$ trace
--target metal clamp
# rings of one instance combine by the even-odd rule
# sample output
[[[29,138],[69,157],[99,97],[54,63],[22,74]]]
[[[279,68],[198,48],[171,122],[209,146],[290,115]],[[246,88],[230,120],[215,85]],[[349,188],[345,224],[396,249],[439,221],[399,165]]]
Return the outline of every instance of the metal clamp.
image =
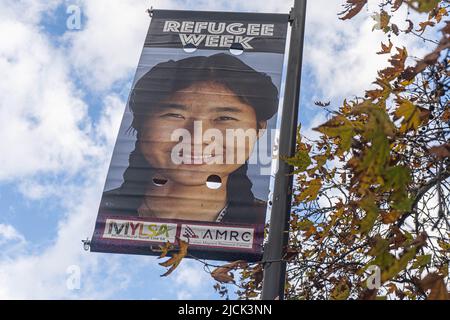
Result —
[[[294,23],[296,16],[295,18],[294,8],[292,7],[289,13],[288,21],[291,25]]]
[[[150,18],[152,18],[154,13],[153,5],[149,10],[148,8],[146,12],[148,13],[148,14]]]
[[[89,238],[86,238],[86,240],[82,240],[84,250],[87,251],[89,251],[91,242]]]

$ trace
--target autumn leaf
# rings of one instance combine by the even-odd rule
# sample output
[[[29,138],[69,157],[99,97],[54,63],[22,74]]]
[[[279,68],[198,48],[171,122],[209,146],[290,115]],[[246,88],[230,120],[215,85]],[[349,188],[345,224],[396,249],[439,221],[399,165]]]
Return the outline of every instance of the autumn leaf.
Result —
[[[444,16],[448,16],[448,13],[446,8],[439,8],[439,10],[435,10],[431,12],[433,13],[434,11],[435,13],[433,16],[437,23],[440,23],[442,19]],[[430,14],[430,19],[432,16],[432,14]]]
[[[386,189],[403,190],[405,190],[406,186],[410,183],[411,179],[410,169],[404,166],[394,166],[386,169],[385,176],[384,175],[385,181],[385,185]]]
[[[340,17],[341,20],[345,20],[350,19],[357,15],[363,8],[366,4],[368,0],[347,0],[347,3],[343,6],[345,6],[345,10],[339,13],[338,15],[342,15],[344,16]]]
[[[297,222],[296,226],[299,230],[304,232],[305,239],[306,238],[308,238],[315,233],[316,233],[317,230],[313,222],[308,219],[305,218],[298,222]]]
[[[391,67],[388,67],[380,71],[379,70],[379,74],[386,80],[384,81],[391,81],[395,79],[401,75],[404,72],[405,68],[405,62],[408,56],[408,52],[407,52],[406,48],[402,48],[396,47],[397,53],[398,54],[393,55],[389,61],[391,63]]]
[[[414,69],[414,74],[417,75],[417,74],[422,72],[429,66],[435,64],[438,60],[442,52],[447,49],[450,48],[450,39],[446,38],[444,38],[439,44],[437,48],[432,52],[426,55],[423,59],[419,61],[413,69]],[[450,25],[450,24],[447,24],[447,29]]]
[[[441,117],[441,120],[445,122],[446,122],[450,121],[450,108],[446,110],[445,110]]]
[[[400,34],[400,30],[398,26],[395,24],[391,24],[391,28],[393,33],[397,36]]]
[[[433,27],[435,24],[434,22],[430,21],[427,21],[419,23],[420,29],[417,30],[417,32],[420,32],[421,35],[424,31],[425,32],[426,27],[431,26],[429,27]]]
[[[312,163],[311,159],[307,150],[298,150],[294,156],[295,157],[287,158],[281,157],[281,159],[290,165],[295,167],[294,175],[305,171]]]
[[[402,216],[402,212],[396,211],[397,210],[393,210],[388,213],[380,215],[382,216],[382,222],[385,224],[391,224],[395,222]]]
[[[404,1],[405,0],[395,0],[394,4],[392,6],[392,11],[394,12],[398,10],[402,5]]]
[[[422,123],[424,123],[429,113],[429,111],[422,108],[416,106],[410,101],[406,99],[398,99],[397,101],[398,107],[394,114],[396,120],[403,118],[400,129],[400,133],[405,133],[410,130],[416,131]]]
[[[232,272],[231,271],[237,268],[243,268],[247,266],[247,262],[241,260],[239,261],[235,261],[217,268],[216,269],[212,271],[211,275],[217,282],[222,283],[234,283],[234,276]]]
[[[450,295],[447,289],[446,285],[444,281],[444,277],[436,273],[429,273],[425,278],[420,281],[420,285],[423,291],[431,290],[428,296],[427,295],[427,300],[450,300]]]
[[[171,258],[166,261],[162,263],[159,264],[164,267],[168,267],[170,266],[169,270],[160,277],[164,277],[170,275],[178,266],[184,257],[186,257],[188,248],[188,243],[180,239],[179,240],[179,250],[178,252],[173,254]]]
[[[410,7],[417,11],[421,13],[429,12],[436,8],[440,2],[440,0],[408,0],[407,2]]]
[[[445,251],[449,251],[450,253],[450,243],[446,243],[446,242],[442,240],[438,240],[438,245]]]
[[[360,207],[364,210],[366,214],[364,218],[360,221],[359,226],[359,232],[363,234],[367,233],[371,230],[380,214],[379,209],[377,205],[373,196],[374,195],[369,195],[364,198],[364,199],[360,201]]]
[[[403,31],[407,34],[413,31],[414,25],[414,23],[410,20],[409,19],[405,21],[409,22],[408,23],[408,28],[405,30]]]
[[[334,287],[331,293],[331,300],[345,300],[349,297],[350,293],[350,288],[348,284],[348,281],[344,279],[341,279],[338,284]]]
[[[173,244],[169,242],[167,242],[163,245],[165,246],[159,246],[159,247],[161,251],[161,256],[160,254],[159,259],[166,257],[169,251],[172,250],[173,250]]]
[[[305,188],[302,193],[295,198],[299,202],[305,201],[307,202],[312,201],[316,199],[320,190],[322,186],[322,182],[320,178],[312,180],[306,183],[305,184]]]
[[[327,122],[317,128],[312,129],[317,131],[329,137],[334,137],[340,139],[338,150],[336,154],[339,156],[343,154],[350,149],[353,137],[355,136],[354,124],[344,117],[342,116],[336,116]]]
[[[436,146],[429,149],[429,153],[438,159],[441,160],[448,158],[450,158],[450,143],[447,143],[447,144],[439,146]]]
[[[376,22],[372,30],[382,30],[386,33],[389,29],[389,24],[391,17],[385,10],[381,10],[381,12],[379,13],[374,14],[372,17]]]
[[[383,189],[391,193],[390,201],[393,201],[392,207],[397,210],[405,212],[411,210],[412,201],[409,197],[407,193],[407,187],[411,180],[411,173],[410,169],[404,166],[396,166],[387,168],[385,172],[383,177],[385,182]]]
[[[366,91],[366,96],[374,101],[379,100],[377,99],[384,100],[384,101],[388,99],[391,94],[393,90],[391,86],[390,82],[380,77],[381,78],[377,78],[377,79],[374,83],[381,87],[383,89],[379,89],[371,90]]]
[[[428,255],[424,255],[418,256],[416,257],[416,261],[413,263],[412,268],[422,268],[429,264],[431,261],[432,256],[429,253]]]
[[[417,251],[417,247],[412,247],[411,249],[407,250],[401,255],[399,259],[394,259],[391,265],[390,265],[383,271],[381,275],[381,279],[382,283],[394,278],[403,270],[404,270],[410,261],[413,260],[416,255]]]
[[[382,50],[376,53],[379,55],[384,54],[388,54],[390,53],[393,46],[392,42],[389,39],[389,43],[390,44],[386,45],[382,43],[381,44]]]

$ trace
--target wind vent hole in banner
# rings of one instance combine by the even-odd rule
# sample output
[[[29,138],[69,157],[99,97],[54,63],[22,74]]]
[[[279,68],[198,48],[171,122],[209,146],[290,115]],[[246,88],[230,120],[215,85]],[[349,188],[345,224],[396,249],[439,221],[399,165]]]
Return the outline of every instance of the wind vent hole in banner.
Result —
[[[186,44],[183,48],[183,50],[187,53],[195,53],[193,52],[197,51],[197,47],[193,44],[189,43],[190,44]]]
[[[222,185],[222,180],[219,176],[215,175],[210,175],[212,176],[209,176],[206,182],[207,187],[214,190],[219,189]]]
[[[244,51],[244,47],[239,43],[233,43],[230,48],[230,53],[236,56],[241,55]]]
[[[163,178],[159,178],[155,177],[154,179],[153,177],[153,182],[155,185],[160,187],[165,185],[168,181],[168,180]]]

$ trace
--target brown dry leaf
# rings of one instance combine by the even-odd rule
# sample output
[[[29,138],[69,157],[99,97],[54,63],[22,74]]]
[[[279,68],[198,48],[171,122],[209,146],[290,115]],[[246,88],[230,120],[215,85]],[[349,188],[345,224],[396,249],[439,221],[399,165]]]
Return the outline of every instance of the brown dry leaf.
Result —
[[[439,44],[439,45],[434,51],[427,55],[420,61],[417,64],[415,68],[415,73],[418,74],[425,70],[429,65],[432,65],[436,63],[439,58],[442,51],[446,49],[450,48],[450,38],[443,38]]]
[[[379,55],[383,54],[387,54],[391,53],[391,52],[393,45],[391,41],[389,39],[389,43],[390,44],[386,45],[382,43],[381,44],[382,50],[376,53]]]
[[[160,254],[159,259],[166,257],[169,251],[172,250],[173,250],[173,244],[169,242],[167,242],[163,245],[165,246],[159,246],[159,247],[161,251],[161,256]]]
[[[409,19],[405,21],[409,22],[407,23],[409,24],[407,29],[404,31],[406,34],[412,32],[414,27],[414,23],[410,20]]]
[[[446,109],[448,110],[445,110],[441,117],[442,121],[446,122],[449,121],[450,121],[450,109]]]
[[[365,289],[360,295],[358,299],[361,300],[375,300],[377,295],[378,290],[374,289]]]
[[[439,24],[444,16],[448,16],[448,13],[446,9],[442,7],[442,8],[437,9],[434,16],[434,18],[438,24]]]
[[[222,283],[234,283],[234,276],[230,271],[240,267],[244,267],[248,264],[244,261],[240,260],[241,261],[236,261],[219,267],[212,271],[211,275],[217,282]]]
[[[434,22],[430,21],[427,21],[419,23],[420,29],[416,30],[416,31],[421,33],[422,34],[428,26],[432,27],[436,24]]]
[[[429,273],[425,278],[420,281],[420,287],[425,291],[432,289],[427,297],[427,300],[450,300],[450,296],[444,281],[444,277],[436,273]]]
[[[395,0],[395,1],[392,7],[392,11],[394,12],[398,10],[401,6],[402,5],[404,0]]]
[[[393,210],[389,212],[381,215],[382,217],[382,222],[385,224],[391,224],[395,222],[401,217],[402,213],[398,211]]]
[[[429,153],[436,157],[437,159],[442,160],[450,157],[450,143],[447,143],[447,144],[430,148],[429,151]]]
[[[393,33],[397,36],[399,35],[400,31],[399,27],[395,24],[391,24],[391,29]]]
[[[397,77],[404,72],[405,68],[405,62],[408,56],[408,53],[405,47],[402,48],[396,47],[396,49],[398,53],[392,56],[392,58],[388,61],[390,62],[392,66],[380,71],[379,72],[380,76],[385,77],[383,78],[387,81],[391,81],[395,79]]]
[[[368,0],[347,0],[347,2],[344,6],[345,10],[339,13],[339,15],[345,15],[339,18],[342,20],[345,20],[350,19],[357,15],[363,8],[366,4]]]
[[[162,275],[160,276],[163,277],[170,275],[178,266],[182,260],[187,254],[188,247],[188,243],[180,239],[179,242],[179,250],[177,253],[173,254],[171,258],[166,261],[162,263],[160,263],[161,266],[166,267],[170,267],[168,271]]]

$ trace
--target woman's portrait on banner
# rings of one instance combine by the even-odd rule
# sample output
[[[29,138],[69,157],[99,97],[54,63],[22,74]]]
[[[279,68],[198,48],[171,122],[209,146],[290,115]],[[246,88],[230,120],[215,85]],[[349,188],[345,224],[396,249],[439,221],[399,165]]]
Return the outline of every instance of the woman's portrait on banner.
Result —
[[[264,224],[266,209],[266,199],[257,199],[252,192],[252,183],[248,176],[248,160],[258,140],[265,132],[269,120],[278,112],[279,93],[270,76],[257,71],[229,53],[222,53],[208,56],[197,56],[159,63],[141,77],[133,87],[129,100],[129,109],[132,114],[132,123],[126,133],[136,138],[133,151],[129,155],[128,165],[123,174],[123,182],[120,187],[103,193],[100,211],[108,215],[133,216],[166,219],[231,223]]]

